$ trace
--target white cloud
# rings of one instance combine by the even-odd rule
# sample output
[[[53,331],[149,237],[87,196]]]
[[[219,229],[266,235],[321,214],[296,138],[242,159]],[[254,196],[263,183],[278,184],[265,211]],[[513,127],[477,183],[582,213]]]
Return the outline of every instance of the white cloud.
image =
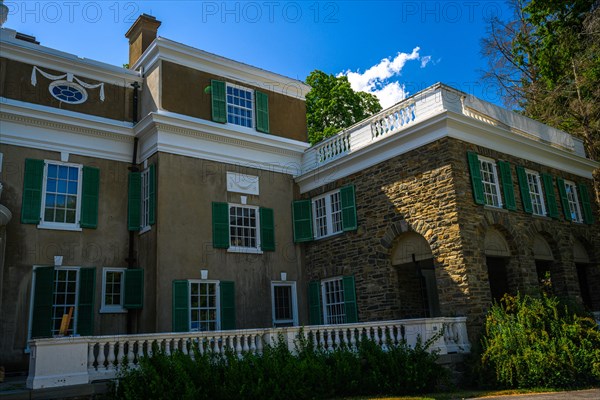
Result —
[[[411,53],[406,53],[400,52],[391,60],[387,58],[382,59],[379,63],[369,68],[363,73],[348,70],[339,74],[347,76],[353,90],[371,93],[378,97],[383,108],[389,107],[402,100],[408,96],[405,85],[397,81],[390,81],[390,79],[401,75],[401,72],[407,62],[414,60],[421,60],[421,68],[423,68],[431,61],[431,56],[419,57],[420,47],[415,47]]]
[[[430,62],[432,57],[429,55],[430,56],[425,56],[421,57],[421,68],[425,68],[429,62]]]

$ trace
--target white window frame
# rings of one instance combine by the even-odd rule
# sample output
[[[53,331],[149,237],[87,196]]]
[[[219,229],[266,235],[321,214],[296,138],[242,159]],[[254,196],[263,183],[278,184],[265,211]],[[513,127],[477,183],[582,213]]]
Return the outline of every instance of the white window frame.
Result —
[[[538,172],[525,169],[526,176],[530,199],[532,206],[532,214],[540,216],[546,216],[547,214],[545,203],[544,195],[542,187],[540,174]],[[537,197],[539,197],[539,212],[536,212],[536,207],[538,205],[535,200],[533,200]],[[532,184],[536,191],[532,192]],[[530,181],[530,176],[533,180],[533,182]]]
[[[345,297],[343,279],[342,275],[337,277],[335,277],[321,280],[321,297],[322,301],[323,318],[324,324],[329,325],[346,323],[345,302]],[[337,281],[341,290],[342,298],[342,302],[332,303],[328,303],[327,292],[327,288],[328,284]],[[344,313],[333,316],[330,316],[329,307],[336,304],[342,304],[343,312]],[[336,318],[336,320],[330,321],[330,317],[332,318]]]
[[[220,287],[220,280],[188,280],[188,318],[188,332],[203,332],[198,329],[192,329],[192,309],[191,302],[192,292],[191,288],[192,284],[215,284],[216,308],[216,316],[215,331],[221,330],[221,322]],[[200,306],[193,309],[200,311]]]
[[[577,188],[576,184],[572,181],[564,180],[565,186],[564,187],[568,202],[569,206],[569,211],[571,215],[571,221],[579,223],[583,223],[583,216],[581,208],[579,201]]]
[[[27,335],[27,343],[23,353],[29,354],[30,352],[29,342],[32,338],[32,329],[33,313],[34,299],[36,283],[36,277],[35,270],[44,267],[48,267],[48,265],[33,265],[32,282],[31,291],[30,289],[29,306],[28,324]],[[77,306],[79,298],[79,290],[80,278],[79,271],[82,267],[56,267],[55,265],[54,269],[55,275],[57,270],[77,270],[77,281],[75,305],[73,316],[73,327],[74,335],[78,335],[77,334],[78,306]],[[53,300],[53,308],[52,315],[54,312],[54,297]]]
[[[82,231],[80,224],[81,200],[82,196],[83,176],[83,166],[80,164],[68,163],[52,160],[44,160],[44,168],[41,200],[40,209],[40,221],[36,228],[45,229],[65,230],[76,231]],[[48,168],[50,164],[58,166],[64,166],[76,168],[78,169],[77,201],[75,213],[75,223],[65,223],[45,221],[45,209],[48,175]]]
[[[316,197],[311,200],[312,204],[312,210],[313,232],[314,238],[317,239],[325,238],[339,234],[343,232],[343,226],[341,198],[341,191],[338,189]],[[321,202],[324,201],[325,213],[324,215],[317,215],[318,211],[317,203]],[[333,198],[337,196],[338,202],[337,202],[339,209],[334,212],[333,209]],[[323,226],[319,224],[319,220],[325,220],[325,225]],[[338,218],[339,218],[336,225],[333,221]],[[321,232],[322,227],[325,229],[326,233]],[[333,217],[335,213],[336,218]]]
[[[298,326],[298,315],[297,302],[296,281],[271,281],[271,292],[272,314],[272,319],[273,327],[278,327],[279,324],[287,324],[291,323],[293,327],[294,326]],[[291,302],[292,320],[276,320],[275,287],[282,287],[280,286],[291,287]],[[280,326],[287,326],[285,325],[279,325]]]
[[[229,237],[230,245],[227,252],[244,253],[249,253],[262,254],[263,252],[261,249],[260,224],[260,207],[258,206],[240,204],[232,203],[228,203],[229,233]],[[231,233],[232,226],[231,221],[231,208],[242,208],[253,209],[255,212],[255,217],[256,225],[254,229],[256,230],[256,247],[248,247],[236,245],[233,244],[233,239]]]
[[[149,183],[150,175],[150,170],[151,169],[147,168],[142,171],[140,175],[141,179],[141,192],[140,223],[141,225],[139,233],[140,234],[144,233],[152,229],[149,220],[150,208],[150,192],[149,194],[150,187]]]
[[[80,274],[80,267],[55,267],[54,270],[55,274],[54,283],[56,286],[56,274],[60,271],[76,271],[76,278],[75,297],[73,307],[73,331],[72,335],[74,336],[77,335],[78,329],[78,312],[79,296]],[[54,320],[54,314],[56,306],[53,298],[52,313],[52,320]],[[54,323],[51,330],[53,333],[53,337],[58,336],[54,332]],[[53,296],[54,297],[56,293],[56,289],[53,289]]]
[[[487,206],[497,208],[503,208],[502,195],[500,189],[499,177],[497,169],[497,165],[495,160],[482,156],[478,156],[481,179],[485,204]],[[483,168],[483,164],[489,164],[491,167],[491,172],[494,182],[489,181],[484,179],[485,174],[490,173]],[[495,194],[487,189],[493,187],[497,193]],[[497,204],[494,204],[494,198],[498,199],[497,200]],[[487,203],[490,197],[492,204]]]
[[[256,125],[255,116],[256,111],[255,94],[255,90],[249,88],[234,84],[226,83],[226,87],[225,92],[226,100],[225,98],[226,107],[227,123],[238,126],[243,128],[254,129]],[[228,100],[228,90],[229,88],[241,90],[251,93],[251,97],[250,122],[250,126],[246,126],[241,124],[237,124],[234,122],[229,121],[230,112],[229,111],[229,106],[236,107],[244,110],[248,110],[248,108],[233,104],[230,104]],[[248,119],[248,116],[243,118]]]
[[[100,313],[127,313],[127,309],[123,307],[124,302],[125,286],[124,288],[125,280],[125,268],[103,268],[102,279],[102,295]],[[107,282],[106,278],[108,272],[116,272],[121,273],[120,292],[120,305],[106,305],[106,286]]]

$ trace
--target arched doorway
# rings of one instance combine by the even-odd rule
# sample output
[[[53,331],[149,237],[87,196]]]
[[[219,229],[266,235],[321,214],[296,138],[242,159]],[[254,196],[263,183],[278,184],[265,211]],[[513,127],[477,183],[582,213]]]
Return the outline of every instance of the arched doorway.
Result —
[[[599,300],[592,296],[598,297],[596,293],[598,290],[590,290],[593,286],[594,280],[598,280],[598,273],[593,274],[593,266],[588,253],[583,244],[579,241],[575,239],[573,243],[573,256],[575,265],[577,270],[578,281],[583,304],[591,311],[595,311],[600,310]]]
[[[552,250],[545,238],[540,234],[536,234],[533,241],[533,252],[538,282],[541,288],[550,290],[553,286],[553,280],[552,282],[553,275],[556,275],[553,270],[553,266],[555,261]]]
[[[435,275],[433,255],[429,244],[424,237],[414,232],[406,232],[399,236],[392,252],[391,263],[398,270],[400,302],[402,317],[407,318],[435,317],[440,316],[439,300]]]
[[[486,232],[484,240],[484,251],[486,258],[486,262],[489,282],[492,299],[498,301],[507,293],[509,293],[508,274],[508,265],[511,255],[508,244],[502,234],[497,230],[493,228],[489,228]]]

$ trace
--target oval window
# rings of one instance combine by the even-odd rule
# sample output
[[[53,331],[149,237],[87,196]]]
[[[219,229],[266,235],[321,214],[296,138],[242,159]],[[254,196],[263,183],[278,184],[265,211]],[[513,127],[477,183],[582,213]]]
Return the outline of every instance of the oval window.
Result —
[[[59,101],[71,104],[81,104],[87,100],[87,93],[83,87],[75,83],[67,81],[62,80],[53,82],[49,86],[49,90],[52,96],[59,100]]]

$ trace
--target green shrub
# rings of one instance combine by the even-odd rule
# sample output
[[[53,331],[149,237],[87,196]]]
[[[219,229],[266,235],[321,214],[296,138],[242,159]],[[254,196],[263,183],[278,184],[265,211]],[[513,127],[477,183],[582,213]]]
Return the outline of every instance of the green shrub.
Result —
[[[482,355],[481,360],[484,371],[493,371],[498,383],[503,386],[515,388],[527,388],[542,387],[563,388],[587,386],[600,383],[600,331],[595,320],[591,317],[579,315],[557,298],[543,294],[538,297],[516,295],[516,297],[505,296],[500,304],[494,304],[487,315],[482,343]]]
[[[436,338],[426,343],[419,342],[413,350],[404,343],[384,351],[372,341],[362,340],[357,344],[357,352],[344,347],[331,352],[314,345],[312,338],[297,339],[295,355],[291,353],[282,339],[273,346],[266,346],[261,355],[245,354],[240,358],[234,353],[228,351],[225,355],[209,353],[201,355],[196,351],[194,360],[180,352],[168,356],[157,350],[151,358],[141,358],[139,368],[126,368],[120,371],[118,382],[112,394],[115,399],[143,399],[154,398],[183,400],[188,399],[315,399],[357,395],[392,394],[409,394],[430,391],[445,377],[445,369],[436,363],[438,355],[427,350]]]

